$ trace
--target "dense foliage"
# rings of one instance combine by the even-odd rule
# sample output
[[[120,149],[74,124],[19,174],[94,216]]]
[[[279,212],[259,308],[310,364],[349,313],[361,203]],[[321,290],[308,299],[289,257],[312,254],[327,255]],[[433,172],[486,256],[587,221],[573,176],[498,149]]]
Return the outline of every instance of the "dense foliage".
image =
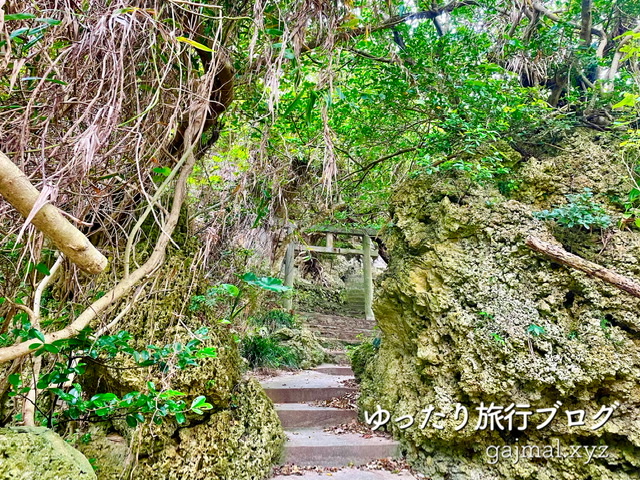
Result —
[[[320,0],[223,2],[139,1],[11,2],[0,17],[0,50],[0,148],[42,192],[39,203],[54,202],[93,243],[108,254],[112,266],[99,278],[89,278],[55,254],[54,248],[6,202],[0,203],[0,285],[0,350],[7,380],[0,388],[5,400],[11,386],[32,416],[42,394],[51,399],[36,419],[52,426],[55,414],[73,419],[123,413],[132,426],[146,413],[183,419],[186,410],[199,411],[208,402],[199,396],[189,406],[149,384],[147,397],[118,397],[108,391],[88,398],[70,377],[82,373],[79,360],[117,337],[96,338],[94,347],[86,344],[86,326],[107,335],[145,289],[154,285],[159,266],[175,252],[197,242],[190,269],[211,276],[212,289],[202,293],[185,292],[185,309],[220,309],[211,318],[231,324],[252,310],[234,281],[244,272],[243,283],[274,293],[287,290],[273,275],[278,270],[286,223],[293,220],[301,227],[324,222],[376,227],[385,224],[388,198],[402,180],[443,170],[459,170],[473,186],[494,181],[506,196],[520,185],[505,144],[526,155],[530,148],[551,145],[577,125],[609,132],[619,138],[621,150],[638,151],[640,6],[636,0],[532,1],[463,0],[450,2],[349,0],[328,3]],[[586,193],[572,192],[566,205],[539,215],[569,227],[609,227],[611,220]],[[202,354],[192,340],[142,349],[119,344],[119,354],[132,355],[139,366],[161,368],[167,354],[187,366]],[[271,337],[257,332],[241,344],[249,361],[273,354],[264,364],[293,365],[292,352],[278,350]],[[637,221],[639,188],[621,203],[625,226]],[[269,328],[288,320],[278,315],[260,320]],[[630,175],[635,181],[637,156],[630,155]],[[56,411],[58,398],[74,408]],[[3,421],[20,416],[18,404]],[[134,402],[143,410],[127,411]]]

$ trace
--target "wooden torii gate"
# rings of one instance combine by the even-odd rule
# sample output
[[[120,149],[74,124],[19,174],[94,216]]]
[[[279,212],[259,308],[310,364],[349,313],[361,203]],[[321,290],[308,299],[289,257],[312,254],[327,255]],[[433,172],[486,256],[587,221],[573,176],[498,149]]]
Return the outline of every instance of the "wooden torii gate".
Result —
[[[378,256],[377,250],[372,252],[372,242],[371,237],[377,236],[377,229],[364,228],[360,229],[351,229],[344,227],[318,226],[307,229],[306,233],[324,233],[326,240],[326,246],[308,245],[292,242],[288,244],[284,262],[285,278],[284,284],[289,287],[293,287],[294,279],[294,261],[296,251],[318,252],[327,254],[344,255],[354,254],[363,256],[363,279],[365,307],[365,319],[370,320],[375,320],[372,308],[373,298],[372,258]],[[361,236],[363,249],[357,249],[334,247],[334,239],[336,235]],[[293,298],[288,295],[285,299],[285,308],[291,311],[293,304]],[[293,232],[293,226],[289,225],[289,233]]]

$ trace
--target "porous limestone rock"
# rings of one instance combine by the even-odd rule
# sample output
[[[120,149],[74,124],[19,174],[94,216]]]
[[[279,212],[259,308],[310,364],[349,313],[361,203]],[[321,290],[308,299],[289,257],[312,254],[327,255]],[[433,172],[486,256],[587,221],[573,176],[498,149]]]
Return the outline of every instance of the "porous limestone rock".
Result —
[[[151,453],[138,459],[134,478],[149,480],[259,480],[267,477],[272,465],[278,461],[284,444],[284,436],[280,422],[270,401],[257,381],[252,379],[239,385],[234,394],[234,402],[231,408],[212,414],[201,423],[194,423],[188,428],[179,428],[173,437],[158,436],[154,440],[155,447]]]
[[[361,409],[373,413],[378,405],[391,413],[387,428],[402,441],[411,462],[433,480],[503,479],[516,480],[628,480],[638,478],[640,464],[640,300],[603,281],[555,263],[526,247],[524,240],[530,234],[562,245],[569,251],[640,281],[640,235],[637,230],[612,228],[606,232],[569,229],[534,218],[533,212],[566,204],[565,194],[582,192],[587,186],[615,219],[623,211],[615,199],[624,198],[633,186],[628,169],[614,145],[588,131],[579,131],[559,149],[513,163],[520,186],[507,197],[494,185],[477,186],[453,171],[408,181],[396,195],[392,205],[393,224],[385,234],[391,260],[387,271],[378,282],[374,311],[382,336],[379,352],[368,362],[362,377]],[[524,431],[522,415],[514,415],[512,428],[490,430],[478,424],[481,402],[486,406],[530,405],[516,410],[533,412]],[[621,403],[605,426],[592,430],[599,410],[617,402]],[[566,411],[585,410],[585,426],[569,426]],[[534,411],[551,407],[562,401],[554,420],[543,429],[536,429],[550,414]],[[457,430],[464,417],[455,418],[457,406],[466,407],[469,417],[466,427]],[[407,421],[393,421],[404,415],[414,415],[415,424],[401,430]],[[572,445],[590,446],[570,458]],[[434,408],[428,425],[422,425],[430,406]],[[522,458],[522,447],[526,456],[534,456],[538,448],[541,458]],[[592,445],[598,447],[591,459],[587,457]],[[596,458],[607,445],[606,458]],[[498,447],[503,458],[494,458]]]
[[[273,337],[279,340],[282,345],[291,348],[295,353],[298,360],[298,367],[302,369],[310,369],[322,363],[326,360],[326,354],[317,336],[310,330],[305,327],[299,327],[297,328],[282,328],[277,330],[273,333]]]
[[[284,434],[273,405],[257,382],[242,379],[243,366],[232,325],[220,321],[216,311],[210,308],[191,308],[191,296],[204,293],[209,286],[207,281],[192,271],[188,252],[171,255],[163,266],[147,296],[135,302],[135,307],[119,322],[118,329],[127,330],[133,335],[139,348],[178,342],[185,344],[193,338],[193,332],[204,326],[209,327],[208,338],[200,347],[215,347],[218,356],[198,360],[198,365],[173,370],[168,374],[160,368],[125,368],[135,366],[130,358],[122,355],[117,358],[117,370],[98,364],[90,364],[87,373],[80,378],[87,395],[112,391],[120,396],[132,391],[146,391],[148,382],[154,382],[156,386],[182,392],[188,405],[197,395],[204,395],[213,408],[202,415],[188,413],[185,424],[180,425],[171,417],[164,418],[162,425],[154,425],[148,417],[147,424],[130,428],[122,418],[115,418],[101,427],[101,431],[92,432],[90,442],[77,442],[77,448],[96,460],[98,480],[117,480],[124,474],[130,480],[200,479],[213,480],[255,480],[266,478],[281,452],[284,441]]]
[[[95,480],[96,476],[90,463],[81,453],[73,448],[54,432],[44,427],[12,427],[0,429],[0,480]]]

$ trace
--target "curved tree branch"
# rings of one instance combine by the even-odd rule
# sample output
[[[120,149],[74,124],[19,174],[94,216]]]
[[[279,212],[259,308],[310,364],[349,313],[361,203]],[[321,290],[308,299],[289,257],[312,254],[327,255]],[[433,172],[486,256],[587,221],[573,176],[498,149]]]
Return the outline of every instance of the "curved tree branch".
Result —
[[[26,176],[4,153],[0,152],[0,194],[27,219],[31,217],[31,222],[38,230],[42,231],[67,258],[85,272],[93,274],[101,273],[109,262],[91,243],[86,236],[67,220],[55,206],[47,203],[38,208],[37,204],[41,193],[34,187]]]

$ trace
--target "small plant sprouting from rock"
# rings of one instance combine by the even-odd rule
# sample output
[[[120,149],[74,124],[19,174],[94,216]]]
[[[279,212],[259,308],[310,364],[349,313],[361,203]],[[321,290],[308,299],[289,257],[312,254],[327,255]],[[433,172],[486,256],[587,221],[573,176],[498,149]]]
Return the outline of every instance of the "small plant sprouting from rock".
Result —
[[[560,225],[568,228],[579,227],[587,229],[591,229],[594,227],[605,229],[612,225],[611,217],[606,212],[602,205],[596,203],[593,199],[593,194],[589,188],[585,188],[582,193],[565,195],[569,203],[561,207],[558,207],[550,211],[546,210],[538,212],[532,212],[534,217],[541,220],[554,220]]]
[[[530,324],[527,329],[527,333],[531,334],[533,336],[537,337],[545,334],[546,332],[544,328],[544,327],[536,325],[537,324]]]

